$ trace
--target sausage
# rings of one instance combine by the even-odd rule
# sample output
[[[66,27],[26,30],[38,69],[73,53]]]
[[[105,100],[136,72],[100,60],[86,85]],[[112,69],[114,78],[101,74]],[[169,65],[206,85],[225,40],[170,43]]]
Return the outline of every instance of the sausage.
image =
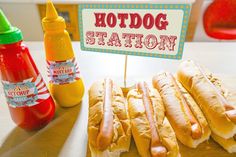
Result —
[[[109,146],[112,141],[113,133],[113,119],[112,102],[112,93],[113,83],[111,79],[105,79],[104,82],[104,91],[103,108],[103,117],[102,121],[100,125],[100,129],[97,138],[97,146],[99,150],[104,150]]]
[[[163,157],[167,156],[167,150],[162,144],[160,140],[159,134],[158,133],[156,129],[153,117],[154,113],[151,99],[150,98],[148,88],[146,82],[142,82],[144,83],[138,83],[137,86],[139,92],[142,93],[143,102],[145,109],[147,118],[149,122],[151,134],[151,149],[150,149],[152,157]]]
[[[183,103],[186,115],[187,115],[190,121],[191,125],[191,129],[192,133],[191,135],[193,139],[197,139],[201,138],[202,134],[202,132],[201,127],[196,119],[193,114],[190,108],[189,109],[190,104],[188,104],[188,101],[187,101],[185,96],[182,94],[180,89],[175,79],[172,74],[168,73],[165,73],[170,76],[174,84],[175,88],[177,91],[181,96],[180,98]]]

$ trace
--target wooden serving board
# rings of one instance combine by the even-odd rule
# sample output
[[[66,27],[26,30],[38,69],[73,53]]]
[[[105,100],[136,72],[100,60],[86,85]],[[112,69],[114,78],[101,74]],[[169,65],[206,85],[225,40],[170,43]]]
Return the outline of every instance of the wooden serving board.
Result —
[[[203,144],[198,145],[198,147],[194,149],[187,147],[180,142],[178,141],[179,146],[181,155],[181,157],[236,157],[236,153],[231,153],[231,154],[226,151],[218,144],[211,138],[209,140],[202,143]],[[236,91],[236,77],[220,75],[219,76],[227,86],[228,87],[231,89]],[[121,154],[121,157],[140,157],[140,155],[139,155],[133,139],[131,141],[130,150],[129,152]],[[90,154],[89,146],[87,146],[87,156],[85,157],[91,157],[91,152]]]
[[[231,154],[227,152],[219,145],[211,139],[207,141],[206,141],[198,146],[196,149],[193,149],[185,146],[180,142],[178,140],[178,142],[180,149],[181,157],[236,157],[236,153],[233,153]],[[130,147],[130,151],[126,153],[123,153],[122,152],[121,157],[140,157],[140,155],[139,155],[133,139],[132,139]],[[85,157],[91,157],[91,152],[90,154],[89,146],[87,146],[87,156]]]

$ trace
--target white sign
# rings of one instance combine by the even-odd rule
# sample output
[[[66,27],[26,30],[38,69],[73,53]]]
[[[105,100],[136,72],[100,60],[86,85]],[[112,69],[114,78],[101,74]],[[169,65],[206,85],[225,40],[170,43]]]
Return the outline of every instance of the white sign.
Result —
[[[190,8],[190,4],[81,4],[79,10],[80,31],[81,41],[81,49],[84,50],[131,55],[135,55],[155,57],[175,59],[181,59],[182,55],[185,38],[187,27]]]

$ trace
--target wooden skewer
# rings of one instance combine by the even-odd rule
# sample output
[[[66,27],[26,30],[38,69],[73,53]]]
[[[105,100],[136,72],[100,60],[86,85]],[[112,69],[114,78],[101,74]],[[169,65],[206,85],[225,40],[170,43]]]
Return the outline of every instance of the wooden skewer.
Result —
[[[127,85],[127,64],[128,56],[126,54],[125,58],[125,62],[124,71],[124,87],[128,86]]]

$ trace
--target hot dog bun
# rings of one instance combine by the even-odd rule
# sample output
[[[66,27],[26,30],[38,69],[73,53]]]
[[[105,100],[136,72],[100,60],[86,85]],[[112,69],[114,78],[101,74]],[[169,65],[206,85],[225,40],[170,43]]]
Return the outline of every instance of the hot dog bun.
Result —
[[[233,104],[230,100],[232,96],[223,94],[220,86],[216,86],[211,79],[207,78],[211,75],[204,74],[203,70],[197,65],[192,61],[186,61],[181,63],[178,70],[177,75],[178,79],[182,84],[191,94],[201,108],[208,122],[211,129],[214,134],[225,139],[228,139],[232,137],[236,134],[236,125],[234,121],[233,122],[233,117],[229,117],[228,113],[232,111],[235,106],[235,101]]]
[[[158,148],[157,154],[160,156],[175,157],[180,156],[178,144],[176,139],[175,134],[166,117],[165,116],[165,110],[160,96],[156,89],[149,89],[146,84],[142,82],[140,86],[144,86],[141,88],[147,88],[142,90],[141,92],[140,87],[137,86],[136,89],[130,90],[127,97],[128,103],[128,108],[130,116],[132,129],[132,134],[134,138],[135,143],[139,153],[141,157],[149,157],[156,155],[152,152],[153,148]]]
[[[91,153],[91,157],[119,157],[121,153],[129,150],[130,141],[131,137],[131,127],[129,118],[127,108],[126,102],[120,87],[113,83],[113,81],[109,79],[105,79],[104,81],[99,81],[94,83],[91,87],[89,91],[89,107],[88,130],[88,138],[89,146]]]
[[[211,137],[227,151],[227,152],[232,153],[236,152],[236,141],[234,137],[228,138],[230,139],[225,139],[221,137],[216,135],[217,134],[212,133]]]
[[[212,130],[212,138],[218,143],[226,150],[230,153],[236,152],[236,146],[235,123],[236,112],[235,108],[236,96],[236,92],[233,92],[227,89],[221,81],[211,73],[207,71],[203,71],[202,68],[192,61],[186,61],[181,64],[178,71],[178,77],[181,82],[192,94],[198,102],[204,113],[209,122],[209,124]]]
[[[226,99],[230,104],[232,104],[236,103],[236,92],[234,92],[228,89],[227,88],[221,81],[221,80],[216,77],[212,74],[208,73],[208,78],[220,92]],[[226,150],[230,153],[232,153],[236,152],[236,135],[233,135],[235,136],[228,139],[225,139],[221,137],[216,135],[217,134],[212,133],[211,137],[218,143]]]
[[[206,120],[203,114],[198,106],[194,100],[191,96],[171,74],[167,72],[163,72],[153,77],[153,86],[159,91],[166,109],[166,114],[169,121],[175,132],[178,139],[185,145],[192,148],[196,148],[199,144],[209,139],[211,132]]]

